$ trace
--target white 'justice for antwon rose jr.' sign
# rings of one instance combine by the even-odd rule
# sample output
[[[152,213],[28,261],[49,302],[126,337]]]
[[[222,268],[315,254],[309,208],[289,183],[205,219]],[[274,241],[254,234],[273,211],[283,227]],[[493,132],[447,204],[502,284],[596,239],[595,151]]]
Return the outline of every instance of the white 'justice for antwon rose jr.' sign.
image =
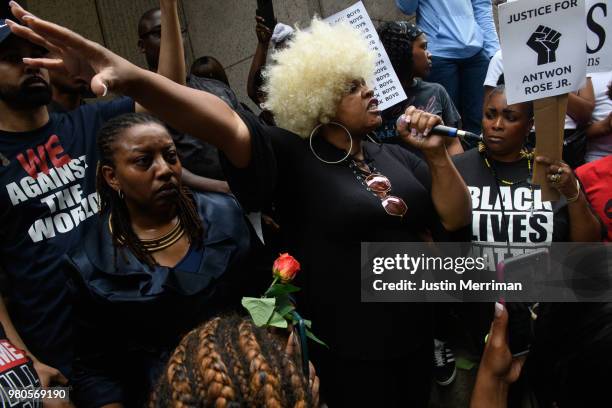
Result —
[[[370,18],[362,2],[360,1],[350,7],[325,19],[325,21],[333,25],[342,22],[347,22],[354,28],[359,31],[368,43],[368,47],[376,53],[376,57],[374,77],[374,90],[375,96],[379,101],[379,109],[384,110],[406,99],[407,97],[394,70],[387,54],[379,39],[378,35]]]
[[[520,0],[499,6],[500,39],[504,61],[504,71],[507,100],[511,104],[564,94],[578,90],[585,80],[586,74],[586,52],[585,5],[584,0]]]

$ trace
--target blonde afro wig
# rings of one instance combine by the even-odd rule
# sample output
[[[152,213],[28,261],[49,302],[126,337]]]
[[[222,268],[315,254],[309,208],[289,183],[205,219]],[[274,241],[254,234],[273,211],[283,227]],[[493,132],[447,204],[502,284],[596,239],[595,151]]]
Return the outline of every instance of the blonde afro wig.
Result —
[[[327,123],[335,116],[337,107],[343,96],[347,94],[351,82],[359,79],[370,80],[373,75],[375,56],[357,30],[345,23],[332,26],[315,17],[309,30],[297,30],[288,48],[275,52],[272,57],[275,62],[268,66],[263,75],[265,80],[264,90],[267,94],[265,108],[273,112],[277,125],[293,132],[305,138],[309,136],[313,128],[320,123]]]

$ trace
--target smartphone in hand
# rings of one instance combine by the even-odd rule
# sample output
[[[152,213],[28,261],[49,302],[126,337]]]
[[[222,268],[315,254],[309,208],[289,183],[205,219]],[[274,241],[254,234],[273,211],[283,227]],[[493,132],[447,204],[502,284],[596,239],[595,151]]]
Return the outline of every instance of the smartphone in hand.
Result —
[[[533,327],[534,323],[533,312],[537,299],[529,299],[534,301],[505,302],[506,299],[502,298],[500,302],[505,304],[509,316],[508,325],[509,347],[511,352],[514,357],[527,354],[530,350],[533,339]],[[497,265],[497,281],[510,282],[535,283],[535,276],[546,276],[549,265],[549,254],[548,249],[543,248],[531,253],[515,256],[509,259],[505,259]],[[527,289],[523,295],[530,298],[537,297],[537,288]]]

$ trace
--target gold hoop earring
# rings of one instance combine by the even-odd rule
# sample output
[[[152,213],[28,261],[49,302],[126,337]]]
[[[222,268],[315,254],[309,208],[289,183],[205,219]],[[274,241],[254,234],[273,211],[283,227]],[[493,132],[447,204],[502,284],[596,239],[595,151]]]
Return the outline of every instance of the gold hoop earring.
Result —
[[[318,155],[315,151],[312,143],[313,137],[317,130],[325,124],[321,124],[323,123],[317,125],[312,131],[309,138],[309,142],[310,148],[315,157],[322,162],[329,164],[337,164],[342,162],[348,158],[351,154],[353,143],[352,137],[350,133],[346,127],[341,124],[337,122],[329,122],[328,124],[332,124],[341,127],[347,134],[349,138],[350,144],[349,150],[346,155],[341,159],[337,161],[329,161],[325,160]]]
[[[119,189],[117,192],[118,195],[121,200],[123,200],[124,199],[124,195],[122,191]]]

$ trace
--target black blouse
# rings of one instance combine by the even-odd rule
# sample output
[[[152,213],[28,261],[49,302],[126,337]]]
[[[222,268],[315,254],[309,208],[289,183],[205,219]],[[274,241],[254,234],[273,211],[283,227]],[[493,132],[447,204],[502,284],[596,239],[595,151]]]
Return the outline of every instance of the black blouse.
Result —
[[[420,159],[399,146],[364,142],[364,153],[367,162],[392,182],[391,194],[401,197],[408,205],[408,213],[402,218],[387,215],[380,200],[359,181],[346,161],[339,164],[327,164],[317,159],[310,150],[308,141],[286,130],[261,124],[253,114],[240,112],[251,133],[252,157],[248,168],[236,169],[223,157],[224,169],[232,190],[245,208],[258,211],[271,201],[275,203],[278,219],[290,252],[301,262],[302,268],[296,282],[302,289],[298,296],[300,313],[313,321],[313,330],[336,353],[350,357],[385,359],[404,355],[430,337],[430,308],[423,304],[366,304],[360,302],[360,242],[377,242],[420,241],[422,231],[439,231],[441,227],[431,199],[431,181],[428,166]],[[330,161],[341,159],[345,153],[316,136],[314,146],[318,155]]]

